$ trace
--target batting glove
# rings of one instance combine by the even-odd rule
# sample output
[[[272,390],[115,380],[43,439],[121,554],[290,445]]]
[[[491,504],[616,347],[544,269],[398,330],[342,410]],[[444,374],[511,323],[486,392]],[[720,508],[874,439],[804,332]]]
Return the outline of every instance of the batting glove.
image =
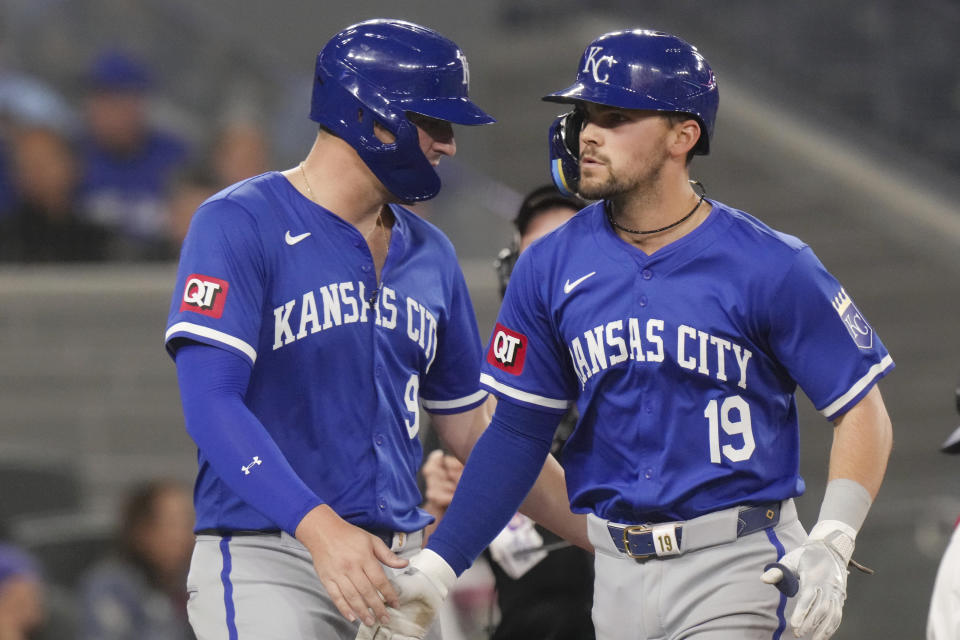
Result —
[[[425,549],[412,557],[406,569],[394,575],[391,580],[398,594],[399,603],[397,608],[386,607],[391,621],[387,624],[378,623],[372,627],[362,624],[355,640],[422,640],[436,618],[439,608],[456,579],[456,574],[443,558],[431,550]]]
[[[799,581],[796,603],[790,622],[795,637],[805,637],[812,632],[811,640],[828,640],[840,626],[842,607],[846,597],[847,569],[853,551],[856,531],[845,523],[833,520],[819,521],[811,531],[805,543],[782,557],[778,562],[787,570],[791,571]],[[761,576],[765,583],[776,585],[784,579],[784,571],[779,568],[770,568]]]

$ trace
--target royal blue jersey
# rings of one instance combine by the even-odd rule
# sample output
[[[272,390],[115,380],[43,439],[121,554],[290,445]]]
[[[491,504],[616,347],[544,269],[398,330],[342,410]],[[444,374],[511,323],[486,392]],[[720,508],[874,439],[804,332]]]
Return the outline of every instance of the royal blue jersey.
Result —
[[[283,175],[273,172],[246,180],[212,197],[197,210],[184,244],[166,334],[167,347],[172,352],[183,338],[229,350],[248,360],[253,367],[245,401],[303,482],[347,521],[367,528],[412,531],[427,525],[431,517],[417,507],[422,500],[415,479],[422,455],[418,434],[420,405],[432,413],[459,413],[479,405],[487,394],[478,385],[482,347],[469,295],[452,246],[440,231],[402,206],[391,206],[395,222],[378,294],[374,263],[365,239],[354,226],[302,196]],[[259,530],[278,527],[243,501],[217,473],[201,449],[195,496],[198,529]]]
[[[619,238],[611,229],[602,202],[590,206],[522,254],[512,275],[482,369],[481,382],[494,392],[528,406],[561,413],[574,401],[581,417],[562,454],[572,510],[622,522],[684,520],[730,506],[783,499],[801,494],[805,486],[798,472],[798,424],[795,391],[798,384],[826,418],[835,419],[857,403],[878,380],[893,368],[893,361],[844,288],[826,270],[808,246],[793,237],[775,231],[749,215],[714,201],[708,218],[692,232],[648,256]]]

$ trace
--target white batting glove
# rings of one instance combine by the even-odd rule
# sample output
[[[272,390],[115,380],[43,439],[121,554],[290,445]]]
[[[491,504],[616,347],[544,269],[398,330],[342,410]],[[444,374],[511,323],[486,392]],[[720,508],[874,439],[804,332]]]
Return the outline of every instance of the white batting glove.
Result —
[[[394,575],[391,580],[398,594],[399,604],[397,608],[386,607],[391,621],[387,624],[378,623],[372,627],[362,624],[355,640],[422,640],[436,618],[438,610],[449,590],[456,580],[456,574],[443,558],[431,550],[425,548],[412,557],[406,569]]]
[[[843,605],[846,597],[847,569],[853,551],[856,532],[852,527],[840,521],[828,520],[818,522],[811,531],[805,543],[782,557],[778,562],[794,573],[799,581],[799,590],[796,595],[796,605],[790,620],[790,625],[796,637],[805,637],[812,632],[811,640],[828,640],[838,628],[841,620]],[[772,567],[763,573],[762,578],[767,584],[777,584],[784,578],[782,570]]]

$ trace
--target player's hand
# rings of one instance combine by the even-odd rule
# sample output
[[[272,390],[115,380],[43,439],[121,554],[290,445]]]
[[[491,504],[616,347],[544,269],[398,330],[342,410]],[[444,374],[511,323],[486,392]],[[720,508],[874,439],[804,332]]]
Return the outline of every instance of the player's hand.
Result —
[[[428,510],[433,514],[435,509],[441,512],[449,506],[464,468],[462,463],[455,457],[444,453],[439,449],[435,449],[427,457],[422,468],[425,484],[425,494]],[[434,506],[434,510],[429,509]]]
[[[375,620],[388,621],[387,605],[398,604],[397,593],[386,576],[380,563],[399,569],[407,566],[407,561],[393,554],[380,538],[342,520],[328,505],[319,505],[306,515],[296,529],[296,537],[310,552],[316,573],[339,611],[347,619],[352,622],[358,619],[369,625],[375,624]]]
[[[388,623],[372,625],[362,624],[355,640],[422,640],[436,618],[439,608],[456,578],[455,573],[445,561],[433,551],[425,549],[412,558],[408,567],[402,572],[395,575],[392,580],[399,595],[399,606],[389,607],[390,619]]]
[[[811,640],[828,640],[840,625],[843,604],[846,597],[847,567],[854,548],[855,531],[845,524],[835,521],[822,521],[814,527],[804,544],[783,556],[779,562],[796,576],[799,582],[794,611],[789,622],[796,638],[812,633]],[[764,582],[775,585],[785,578],[781,568],[774,567],[765,571],[762,576]]]

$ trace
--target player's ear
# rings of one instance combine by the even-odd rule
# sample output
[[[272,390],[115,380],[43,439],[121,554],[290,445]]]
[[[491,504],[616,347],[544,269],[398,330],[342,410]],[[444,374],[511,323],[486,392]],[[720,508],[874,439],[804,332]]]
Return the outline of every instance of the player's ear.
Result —
[[[687,119],[674,121],[670,132],[671,136],[668,140],[669,148],[670,153],[679,157],[688,158],[690,153],[697,143],[703,133],[699,124],[693,117]]]

